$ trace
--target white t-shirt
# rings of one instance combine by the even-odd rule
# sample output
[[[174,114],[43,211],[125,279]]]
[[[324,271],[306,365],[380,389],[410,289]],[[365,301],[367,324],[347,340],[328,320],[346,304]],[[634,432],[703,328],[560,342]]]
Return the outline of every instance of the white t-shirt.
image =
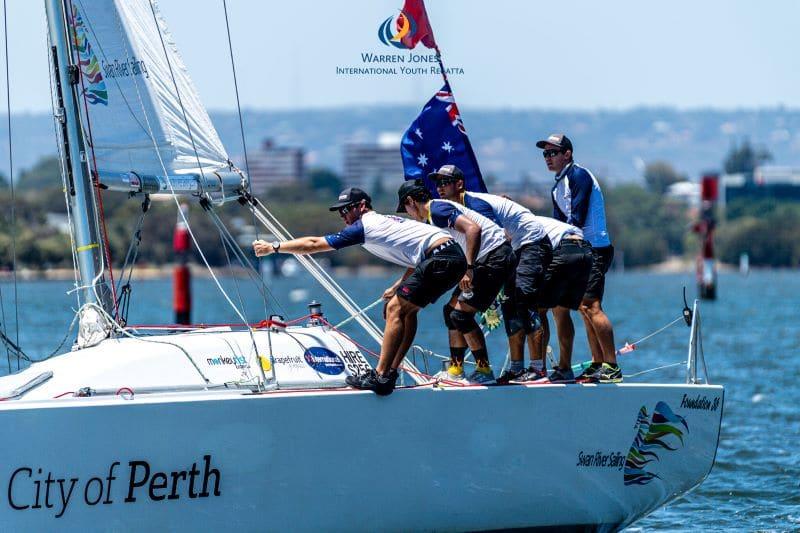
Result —
[[[583,233],[579,228],[552,218],[534,215],[535,220],[543,226],[545,231],[551,242],[552,247],[555,249],[560,243],[563,237],[567,235],[577,235],[583,238]]]
[[[485,216],[491,213],[489,217],[507,232],[510,237],[513,249],[517,250],[524,245],[535,242],[546,236],[545,228],[537,220],[530,210],[519,204],[503,197],[486,193],[464,192],[464,204],[469,208]]]
[[[466,252],[466,235],[455,229],[455,221],[460,216],[465,216],[481,228],[481,244],[475,261],[481,260],[490,252],[506,242],[504,231],[498,225],[482,215],[458,203],[442,199],[435,199],[430,202],[430,213],[429,220],[432,225],[446,229]]]
[[[324,237],[330,246],[337,249],[353,245],[360,244],[371,253],[385,260],[401,266],[413,268],[424,259],[425,253],[436,241],[450,237],[449,234],[435,227],[412,220],[391,215],[383,215],[369,210],[357,221],[335,234],[329,234]]]

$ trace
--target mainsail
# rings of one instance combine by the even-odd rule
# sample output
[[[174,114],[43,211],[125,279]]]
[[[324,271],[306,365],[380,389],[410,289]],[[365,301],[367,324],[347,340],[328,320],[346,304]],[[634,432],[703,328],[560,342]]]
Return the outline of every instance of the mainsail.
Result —
[[[228,157],[204,107],[157,6],[148,0],[72,0],[67,22],[72,31],[83,76],[80,89],[88,114],[88,123],[84,124],[100,174],[134,172],[140,175],[160,176],[193,173],[198,174],[228,166]]]

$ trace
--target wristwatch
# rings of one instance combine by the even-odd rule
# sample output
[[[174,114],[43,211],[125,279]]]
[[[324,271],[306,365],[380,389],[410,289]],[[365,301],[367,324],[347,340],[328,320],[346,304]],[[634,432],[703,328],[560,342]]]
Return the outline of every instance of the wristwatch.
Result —
[[[474,270],[474,265],[467,265],[467,270]]]
[[[281,244],[281,242],[276,240],[272,242],[272,248],[274,253],[279,253]]]

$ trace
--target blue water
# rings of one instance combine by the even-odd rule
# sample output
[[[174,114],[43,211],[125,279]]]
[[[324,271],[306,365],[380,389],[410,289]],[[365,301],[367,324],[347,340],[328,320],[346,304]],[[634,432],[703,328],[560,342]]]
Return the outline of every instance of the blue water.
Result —
[[[725,410],[716,464],[708,479],[696,490],[636,524],[632,529],[693,530],[697,529],[782,530],[800,529],[800,453],[796,442],[800,434],[800,391],[795,382],[800,343],[797,306],[800,289],[800,271],[788,272],[756,272],[747,277],[732,274],[720,276],[718,301],[702,303],[704,349],[712,382],[726,385]],[[609,276],[605,308],[615,327],[617,345],[634,342],[680,316],[682,305],[681,288],[686,284],[690,297],[694,292],[693,276],[628,273]],[[30,356],[39,357],[52,352],[66,334],[75,299],[65,294],[71,285],[66,282],[27,282],[19,284],[19,343]],[[689,330],[682,322],[649,339],[620,360],[626,375],[685,360]],[[329,319],[335,324],[346,316],[310,278],[300,277],[270,281],[270,290],[281,302],[271,304],[266,313],[278,312],[291,319],[305,314],[308,299],[319,298]],[[128,321],[133,324],[171,322],[171,286],[168,279],[136,282]],[[195,322],[224,323],[239,321],[210,280],[196,280],[194,286]],[[448,352],[439,304],[421,312],[418,342],[440,353]],[[225,279],[224,285],[234,302],[243,302],[249,322],[264,319],[265,307],[250,281]],[[392,280],[385,277],[352,277],[339,280],[361,306],[373,302]],[[1,283],[6,331],[13,339],[16,334],[13,285]],[[504,334],[498,329],[487,338],[495,369],[501,367],[506,350]],[[682,382],[685,378],[684,367],[677,366],[630,380]],[[576,320],[575,362],[587,358],[588,351],[581,323]],[[7,372],[7,358],[0,353],[0,373]],[[373,348],[377,347],[351,327],[350,332]],[[380,310],[376,307],[372,318],[380,321]]]

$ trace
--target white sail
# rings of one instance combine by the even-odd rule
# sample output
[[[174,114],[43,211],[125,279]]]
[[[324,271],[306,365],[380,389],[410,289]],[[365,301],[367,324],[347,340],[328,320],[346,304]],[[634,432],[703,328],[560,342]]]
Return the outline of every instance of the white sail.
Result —
[[[228,157],[193,84],[157,6],[149,0],[72,0],[72,9],[67,22],[74,30],[74,37],[82,71],[80,90],[90,123],[83,125],[89,135],[99,172],[135,172],[139,174],[154,175],[194,173],[226,166]]]

